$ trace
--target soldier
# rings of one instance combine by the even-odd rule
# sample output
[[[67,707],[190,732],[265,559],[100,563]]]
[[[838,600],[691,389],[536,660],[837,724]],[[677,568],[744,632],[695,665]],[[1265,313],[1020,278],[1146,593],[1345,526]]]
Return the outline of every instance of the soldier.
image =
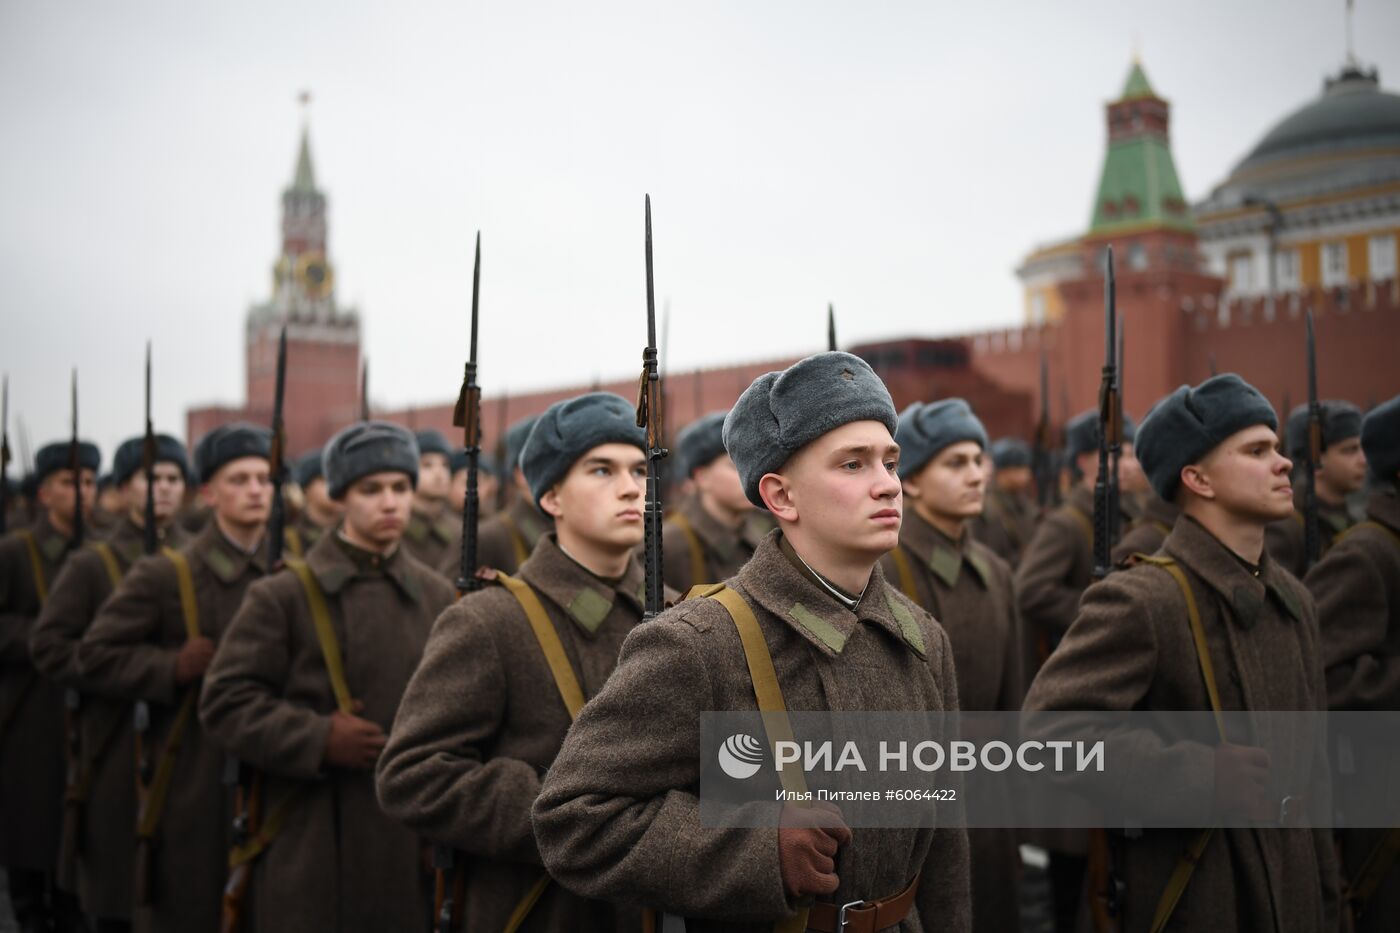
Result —
[[[1299,582],[1276,565],[1264,549],[1264,527],[1293,507],[1287,461],[1276,449],[1276,417],[1267,400],[1235,374],[1221,374],[1194,388],[1183,386],[1156,407],[1139,433],[1141,461],[1157,494],[1183,509],[1158,558],[1113,574],[1086,590],[1076,621],[1031,686],[1024,705],[1027,711],[1322,710],[1325,702],[1318,629],[1312,600]],[[1244,930],[1334,931],[1338,924],[1336,868],[1329,831],[1280,826],[1281,798],[1266,799],[1272,753],[1256,747],[1165,738],[1159,767],[1184,775],[1183,798],[1207,800],[1233,821],[1255,820],[1268,828],[1150,829],[1123,841],[1120,851],[1123,929]],[[1329,796],[1326,761],[1319,752],[1310,763],[1311,792]],[[1208,752],[1204,769],[1192,768],[1203,748]],[[1293,773],[1287,760],[1275,759],[1281,773]],[[1123,784],[1125,796],[1138,790]]]
[[[963,828],[849,830],[835,812],[784,804],[779,828],[704,829],[699,817],[699,728],[701,711],[757,709],[750,663],[782,671],[781,681],[763,682],[783,696],[783,708],[798,710],[957,710],[952,650],[942,626],[886,581],[878,559],[898,543],[902,500],[897,476],[896,413],[886,388],[865,361],[838,350],[817,355],[755,380],[727,417],[723,437],[751,503],[767,506],[780,524],[718,596],[688,600],[633,630],[611,679],[577,719],[547,776],[534,809],[535,836],[550,876],[582,896],[645,905],[686,918],[689,932],[767,930],[809,908],[811,928],[836,930],[840,904],[867,899],[881,902],[845,912],[849,930],[873,930],[876,922],[908,932],[968,929],[970,923],[967,836]]]
[[[495,513],[499,482],[499,466],[493,457],[481,452],[478,456],[478,490],[479,518],[488,518]],[[456,514],[462,514],[467,488],[467,455],[464,448],[459,448],[453,451],[450,463],[452,474],[452,481],[449,497],[449,507]]]
[[[227,862],[231,809],[222,785],[225,755],[201,729],[194,710],[199,686],[220,637],[240,605],[246,588],[266,573],[265,528],[271,506],[270,431],[246,423],[216,427],[199,442],[194,453],[201,495],[212,515],[204,530],[184,547],[138,561],[100,611],[78,648],[79,675],[87,688],[110,696],[148,702],[151,709],[151,727],[138,735],[146,780],[139,784],[134,930],[174,933],[217,929]]]
[[[84,520],[91,514],[101,453],[94,444],[78,442],[78,477],[74,477],[71,442],[48,444],[36,453],[33,480],[41,513],[33,525],[0,538],[0,693],[0,867],[7,869],[10,899],[22,931],[80,930],[82,921],[75,896],[55,886],[61,822],[64,779],[64,699],[61,687],[36,673],[28,647],[29,635],[74,544],[76,510],[81,506]]]
[[[70,765],[60,863],[76,875],[76,889],[97,933],[115,933],[130,929],[136,792],[131,703],[85,694],[68,727],[77,754]],[[143,552],[148,485],[143,467],[145,439],[137,436],[121,444],[114,457],[113,478],[125,501],[116,526],[105,540],[88,544],[66,563],[30,636],[30,647],[36,669],[65,688],[87,694],[77,663],[78,645],[102,605]],[[155,435],[154,502],[158,541],[167,546],[181,546],[184,534],[172,521],[182,502],[190,470],[183,445],[170,435]]]
[[[1156,553],[1169,535],[1181,510],[1174,504],[1163,500],[1154,493],[1149,492],[1142,500],[1142,511],[1131,523],[1111,552],[1114,565],[1118,566],[1133,555],[1138,553],[1150,555]]]
[[[969,524],[983,512],[986,473],[984,459],[988,441],[984,427],[964,400],[955,398],[927,404],[915,402],[901,414],[895,440],[899,446],[899,473],[906,505],[898,546],[880,560],[886,580],[894,581],[903,593],[942,622],[953,649],[960,707],[966,711],[1019,711],[1025,687],[1024,642],[1014,600],[1011,569],[1006,561],[969,533]],[[1009,829],[979,829],[969,831],[974,929],[989,931],[1016,930],[1019,926],[1020,856],[1015,832]]]
[[[408,521],[420,459],[414,436],[403,427],[383,422],[360,422],[341,431],[325,447],[327,495],[343,505],[344,520],[336,533],[323,535],[306,558],[253,585],[220,641],[200,697],[200,717],[211,738],[261,773],[264,833],[235,853],[252,860],[252,929],[263,932],[424,930],[430,925],[419,839],[381,813],[374,794],[373,767],[434,620],[456,597],[449,584],[399,546]],[[268,826],[269,806],[287,800],[276,828]]]
[[[678,433],[676,444],[687,476],[694,482],[694,492],[679,509],[670,515],[663,527],[663,555],[665,584],[680,593],[686,593],[692,586],[723,581],[734,575],[752,555],[762,536],[750,534],[749,518],[755,508],[745,495],[738,473],[723,444],[722,434],[725,411],[704,416]]]
[[[411,517],[402,542],[416,559],[432,568],[444,567],[444,559],[461,540],[461,516],[449,509],[449,497],[451,485],[450,448],[444,436],[436,430],[418,431],[416,437],[420,452],[420,464]]]
[[[992,470],[991,486],[986,495],[983,509],[971,524],[973,535],[1014,568],[1019,562],[1021,554],[1033,531],[1037,517],[1035,503],[1031,493],[1034,481],[1032,470],[1032,450],[1023,442],[1013,438],[1002,438],[992,444],[990,450]]]
[[[1330,706],[1338,711],[1400,710],[1400,399],[1399,395],[1368,412],[1361,425],[1360,439],[1373,481],[1366,520],[1337,536],[1328,552],[1307,574],[1306,583],[1317,602]],[[1351,830],[1342,833],[1342,853],[1351,905],[1358,914],[1356,930],[1394,930],[1400,922],[1400,886],[1396,882],[1394,849],[1400,830]],[[1375,764],[1363,747],[1355,750],[1367,764]],[[1369,863],[1372,870],[1363,874],[1361,868]]]
[[[519,466],[539,506],[555,519],[555,531],[544,535],[516,578],[494,575],[496,584],[470,595],[443,614],[434,627],[421,664],[410,683],[379,766],[378,795],[386,812],[423,835],[468,854],[465,930],[577,931],[638,929],[637,913],[581,898],[550,882],[542,867],[530,821],[531,805],[579,706],[598,691],[613,670],[622,641],[642,617],[643,570],[634,550],[641,541],[646,433],[637,427],[634,408],[615,394],[593,393],[554,404],[534,425]]]
[[[1321,551],[1325,553],[1335,537],[1354,523],[1347,509],[1347,497],[1364,489],[1366,477],[1366,458],[1359,438],[1362,416],[1359,409],[1348,402],[1325,400],[1319,403],[1322,413],[1321,458],[1315,469],[1315,490]],[[1290,515],[1269,525],[1266,536],[1266,544],[1274,561],[1302,580],[1306,572],[1303,477],[1309,441],[1308,406],[1304,404],[1295,408],[1289,416],[1286,435],[1288,455],[1299,472],[1295,477],[1295,505]]]
[[[503,473],[508,476],[516,491],[514,499],[508,507],[481,524],[478,539],[478,565],[512,574],[524,563],[544,534],[553,529],[553,519],[539,508],[530,492],[529,484],[520,466],[520,455],[536,419],[532,416],[515,423],[506,431],[506,462],[502,467]],[[438,565],[438,570],[455,580],[459,569],[461,538],[455,540],[447,555]]]
[[[306,453],[297,460],[293,472],[293,479],[304,495],[304,507],[295,525],[287,530],[286,535],[289,550],[296,556],[303,556],[309,552],[326,532],[336,526],[341,518],[342,506],[328,495],[322,467],[322,450],[317,448]]]
[[[92,513],[92,527],[100,532],[103,537],[120,521],[124,511],[125,498],[120,489],[114,473],[110,472],[100,476],[97,481],[97,497]]]

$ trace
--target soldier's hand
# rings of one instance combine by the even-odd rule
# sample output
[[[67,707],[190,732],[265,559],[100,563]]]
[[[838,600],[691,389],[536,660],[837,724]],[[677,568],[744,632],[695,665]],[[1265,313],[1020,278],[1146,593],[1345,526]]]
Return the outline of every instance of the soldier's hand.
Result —
[[[330,728],[323,759],[328,766],[362,770],[372,769],[388,738],[377,723],[337,710],[330,716]],[[356,700],[354,707],[356,713],[363,711],[363,704]]]
[[[1270,770],[1270,758],[1267,751],[1257,747],[1225,744],[1216,748],[1214,764],[1214,791],[1217,810],[1226,815],[1262,821],[1273,819],[1276,815],[1274,807],[1266,796]]]
[[[851,832],[844,822],[838,808],[824,801],[808,808],[786,803],[781,813],[778,834],[778,848],[781,877],[788,897],[794,900],[805,896],[823,896],[835,893],[840,883],[835,871],[835,859],[839,847],[850,842]]]
[[[203,637],[186,640],[179,650],[176,657],[175,674],[176,683],[180,685],[189,684],[200,678],[206,671],[213,657],[215,646],[213,640]]]

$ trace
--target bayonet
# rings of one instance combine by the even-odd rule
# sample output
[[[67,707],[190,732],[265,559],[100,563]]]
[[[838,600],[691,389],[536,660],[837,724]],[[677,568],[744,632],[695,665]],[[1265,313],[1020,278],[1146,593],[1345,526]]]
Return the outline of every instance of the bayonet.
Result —
[[[1051,455],[1050,432],[1050,410],[1047,356],[1042,348],[1040,356],[1039,385],[1040,389],[1039,417],[1035,431],[1033,450],[1033,470],[1037,491],[1037,503],[1042,510],[1049,506],[1054,489],[1053,460]]]
[[[267,528],[268,540],[268,573],[275,572],[281,566],[285,525],[285,503],[283,497],[283,488],[286,472],[284,458],[285,446],[284,405],[287,349],[285,324],[280,332],[276,368],[274,403],[271,426],[272,432],[270,470],[273,489],[270,515]]]
[[[360,421],[370,421],[369,378],[368,373],[369,371],[368,360],[366,356],[362,361],[361,385],[360,398]]]
[[[835,319],[834,318],[834,308],[833,304],[829,302],[828,307],[827,336],[827,347],[828,351],[834,351],[838,349],[837,345]]]
[[[644,520],[645,574],[644,622],[662,611],[664,598],[662,574],[662,543],[661,464],[667,453],[663,446],[662,404],[660,396],[654,299],[653,254],[650,194],[645,198],[645,257],[647,324],[647,344],[643,352],[643,367],[640,379],[636,423],[647,430],[647,469]]]
[[[152,371],[151,344],[148,340],[146,349],[144,402],[145,420],[145,430],[143,448],[143,467],[146,484],[146,492],[144,508],[143,551],[148,556],[156,552],[158,545],[157,525],[155,503],[155,477],[154,470],[158,452],[152,417]]]
[[[7,533],[8,499],[8,467],[11,457],[8,436],[8,373],[0,377],[0,535]]]
[[[1307,443],[1305,465],[1303,516],[1304,520],[1304,572],[1320,558],[1320,543],[1316,489],[1316,471],[1320,465],[1322,450],[1322,412],[1318,396],[1314,322],[1312,311],[1308,310],[1306,316],[1306,358],[1308,399],[1307,418]]]
[[[469,358],[465,365],[464,377],[454,412],[453,425],[463,429],[467,468],[467,484],[463,507],[463,522],[460,564],[456,585],[459,597],[480,588],[481,582],[476,576],[478,561],[478,536],[479,498],[480,414],[481,391],[477,381],[477,360],[480,266],[480,234],[478,230],[476,241],[472,287],[469,351]]]
[[[1116,464],[1121,448],[1121,409],[1119,399],[1116,328],[1117,320],[1113,253],[1110,245],[1106,250],[1104,295],[1105,341],[1105,363],[1102,370],[1099,398],[1098,471],[1094,491],[1094,578],[1103,579],[1111,570],[1111,557],[1118,506],[1118,491],[1117,478],[1112,468]]]

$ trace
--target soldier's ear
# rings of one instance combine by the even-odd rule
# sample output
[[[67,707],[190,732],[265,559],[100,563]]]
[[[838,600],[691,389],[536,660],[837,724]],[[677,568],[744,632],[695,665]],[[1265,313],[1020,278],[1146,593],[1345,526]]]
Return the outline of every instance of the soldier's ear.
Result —
[[[1199,497],[1208,500],[1212,500],[1217,497],[1209,476],[1200,464],[1191,464],[1182,468],[1180,476],[1182,489],[1187,490]]]
[[[540,508],[553,518],[557,520],[562,517],[563,511],[559,503],[558,490],[557,484],[543,494],[540,499],[539,504]]]
[[[761,478],[759,486],[760,496],[768,510],[780,521],[795,522],[798,517],[798,510],[792,494],[792,490],[788,479],[777,473],[768,473]]]
[[[217,499],[211,483],[202,483],[199,488],[199,497],[203,504],[211,509],[215,507]]]

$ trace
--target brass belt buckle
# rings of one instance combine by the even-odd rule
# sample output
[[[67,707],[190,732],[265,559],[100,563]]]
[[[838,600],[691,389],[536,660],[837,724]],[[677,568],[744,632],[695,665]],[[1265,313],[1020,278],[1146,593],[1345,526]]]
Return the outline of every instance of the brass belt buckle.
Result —
[[[847,910],[858,909],[867,902],[863,900],[855,900],[842,905],[839,910],[838,915],[838,922],[837,933],[844,933],[849,922],[847,918]]]

